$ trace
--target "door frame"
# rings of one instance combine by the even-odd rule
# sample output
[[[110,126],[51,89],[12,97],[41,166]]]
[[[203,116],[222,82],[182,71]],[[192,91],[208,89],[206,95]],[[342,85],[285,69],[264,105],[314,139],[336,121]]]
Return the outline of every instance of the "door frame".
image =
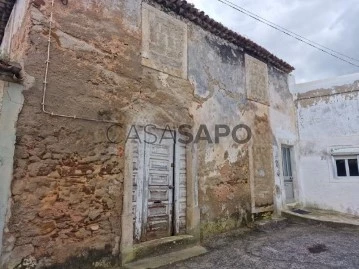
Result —
[[[292,204],[297,203],[299,199],[298,190],[298,178],[296,157],[297,147],[295,143],[289,143],[288,141],[284,142],[285,141],[280,141],[278,150],[279,154],[278,155],[280,171],[281,187],[282,207],[287,209],[288,205],[288,204]],[[294,198],[292,203],[287,203],[285,188],[285,183],[283,171],[283,158],[282,149],[283,147],[291,149],[290,150],[291,159],[291,163],[293,182],[293,194]]]
[[[136,215],[135,224],[139,231],[135,232],[134,237],[137,236],[134,240],[138,240],[138,242],[145,241],[151,241],[144,239],[148,236],[147,232],[148,214],[151,202],[150,199],[150,165],[151,155],[150,150],[152,145],[143,143],[136,145],[140,158],[137,159],[137,163],[142,163],[139,167],[142,171],[137,171],[138,176],[136,180],[139,180],[137,188],[138,191],[133,195],[136,196],[136,208],[134,207]],[[178,149],[176,145],[176,141],[169,141],[166,139],[163,144],[170,146],[170,151],[169,155],[170,159],[168,163],[169,167],[168,173],[171,179],[168,186],[168,195],[169,193],[167,210],[168,216],[168,229],[169,236],[175,235],[179,232],[176,228],[177,222],[179,222],[177,209],[178,209],[177,201],[179,201],[179,187],[178,180],[176,180],[177,171],[179,168],[176,163],[176,153]],[[164,129],[158,128],[151,128],[150,131],[157,135],[162,135]],[[176,130],[170,130],[175,140],[176,140]],[[143,130],[138,132],[142,135]],[[143,135],[147,140],[146,134]],[[162,185],[163,188],[166,185]]]
[[[281,145],[281,149],[280,149],[282,160],[282,167],[281,171],[284,185],[285,201],[286,204],[294,203],[295,201],[294,189],[294,185],[293,162],[293,146]],[[287,195],[287,191],[286,184],[289,184],[287,183],[291,183],[291,190],[293,198],[293,200],[289,202],[288,203]],[[288,160],[288,156],[286,156],[286,161],[283,157],[284,149],[289,155],[289,160]],[[290,168],[289,170],[289,166],[286,170],[283,164],[287,163],[287,161]],[[286,171],[287,170],[288,176],[284,175],[285,169]]]
[[[133,233],[134,229],[133,224],[133,164],[133,149],[130,139],[125,146],[125,154],[124,158],[125,164],[124,172],[123,195],[123,204],[121,218],[121,228],[120,253],[122,264],[125,264],[133,260],[135,257],[136,244],[134,244]],[[186,217],[186,234],[191,235],[199,242],[200,238],[200,212],[198,204],[198,188],[197,165],[197,160],[198,152],[196,144],[190,144],[185,147],[186,163],[186,180],[187,194]],[[125,134],[128,134],[133,126],[127,125]],[[135,125],[138,130],[143,129],[145,125]],[[164,129],[166,128],[161,126],[156,126],[157,128]],[[180,147],[180,143],[175,143],[176,147]],[[180,151],[176,150],[174,153],[178,152]],[[174,130],[178,133],[177,129]]]

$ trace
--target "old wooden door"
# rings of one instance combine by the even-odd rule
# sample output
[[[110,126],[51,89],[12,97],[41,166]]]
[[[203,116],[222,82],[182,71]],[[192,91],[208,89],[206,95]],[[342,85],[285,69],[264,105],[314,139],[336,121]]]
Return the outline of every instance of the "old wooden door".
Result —
[[[186,162],[186,146],[181,144],[175,143],[175,139],[169,139],[171,136],[175,137],[175,131],[170,135],[169,131],[163,135],[164,129],[147,129],[150,133],[144,132],[143,129],[139,131],[142,141],[131,141],[133,170],[132,169],[133,187],[133,207],[134,241],[138,242],[171,236],[177,234],[182,234],[186,232],[186,219],[187,202],[186,175],[187,171]]]
[[[145,159],[144,198],[145,202],[143,223],[144,234],[145,240],[150,240],[164,237],[172,235],[173,217],[173,211],[174,185],[173,181],[174,173],[174,141],[171,139],[161,139],[163,131],[158,129],[150,131],[152,133],[156,133],[158,140],[152,144],[147,143],[145,146]]]

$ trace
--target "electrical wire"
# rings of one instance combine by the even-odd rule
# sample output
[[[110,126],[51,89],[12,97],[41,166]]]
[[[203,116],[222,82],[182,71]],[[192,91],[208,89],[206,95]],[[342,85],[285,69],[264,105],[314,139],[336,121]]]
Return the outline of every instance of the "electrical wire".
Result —
[[[227,0],[223,0],[243,10],[248,13],[261,19],[264,21],[292,34],[297,36],[305,40],[323,48],[342,56],[355,61],[359,62],[359,59],[357,59],[334,50],[318,43],[314,41],[308,39],[300,35],[295,33],[290,30],[272,22],[250,11],[231,2]]]
[[[352,62],[343,58],[338,56],[339,55],[340,55],[353,60],[359,62],[359,60],[335,51],[301,36],[295,33],[269,21],[251,12],[250,12],[243,8],[227,0],[216,0],[254,19],[260,22],[265,24],[270,27],[283,33],[304,43],[329,55],[349,64],[359,68],[359,65]],[[337,55],[334,54],[339,54]]]
[[[53,21],[53,16],[54,0],[52,0],[51,3],[51,11],[49,25],[48,41],[47,52],[47,56],[45,72],[43,84],[43,91],[42,104],[41,102],[43,114],[44,113],[53,116],[75,119],[94,122],[109,123],[110,123],[122,126],[122,125],[119,121],[103,120],[95,119],[93,118],[79,117],[75,115],[68,115],[60,114],[52,112],[46,110],[46,103],[45,105],[48,80],[47,82],[50,62],[51,42],[52,27]]]

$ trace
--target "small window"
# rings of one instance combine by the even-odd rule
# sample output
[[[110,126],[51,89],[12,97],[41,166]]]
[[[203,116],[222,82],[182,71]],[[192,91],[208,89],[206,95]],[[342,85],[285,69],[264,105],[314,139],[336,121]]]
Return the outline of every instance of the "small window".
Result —
[[[338,159],[337,161],[336,159],[337,175],[337,176],[342,177],[348,176],[347,175],[346,170],[346,166],[345,164],[346,160],[342,159]]]
[[[348,159],[349,172],[350,176],[359,176],[358,161],[357,159]]]
[[[339,157],[335,157],[336,172],[336,176],[339,177],[359,177],[359,173],[358,158],[357,156],[341,157],[337,156]]]

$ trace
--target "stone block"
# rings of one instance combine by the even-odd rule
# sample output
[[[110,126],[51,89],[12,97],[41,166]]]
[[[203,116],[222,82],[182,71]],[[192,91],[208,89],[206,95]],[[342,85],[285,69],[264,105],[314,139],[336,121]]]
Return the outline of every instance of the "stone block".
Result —
[[[146,4],[143,4],[142,13],[142,29],[143,37],[142,57],[142,64],[148,67],[179,77],[186,79],[187,77],[187,25],[183,22],[156,9]]]
[[[261,61],[246,54],[245,57],[246,80],[247,98],[254,101],[264,104],[269,105],[269,100],[268,69],[267,64]]]

